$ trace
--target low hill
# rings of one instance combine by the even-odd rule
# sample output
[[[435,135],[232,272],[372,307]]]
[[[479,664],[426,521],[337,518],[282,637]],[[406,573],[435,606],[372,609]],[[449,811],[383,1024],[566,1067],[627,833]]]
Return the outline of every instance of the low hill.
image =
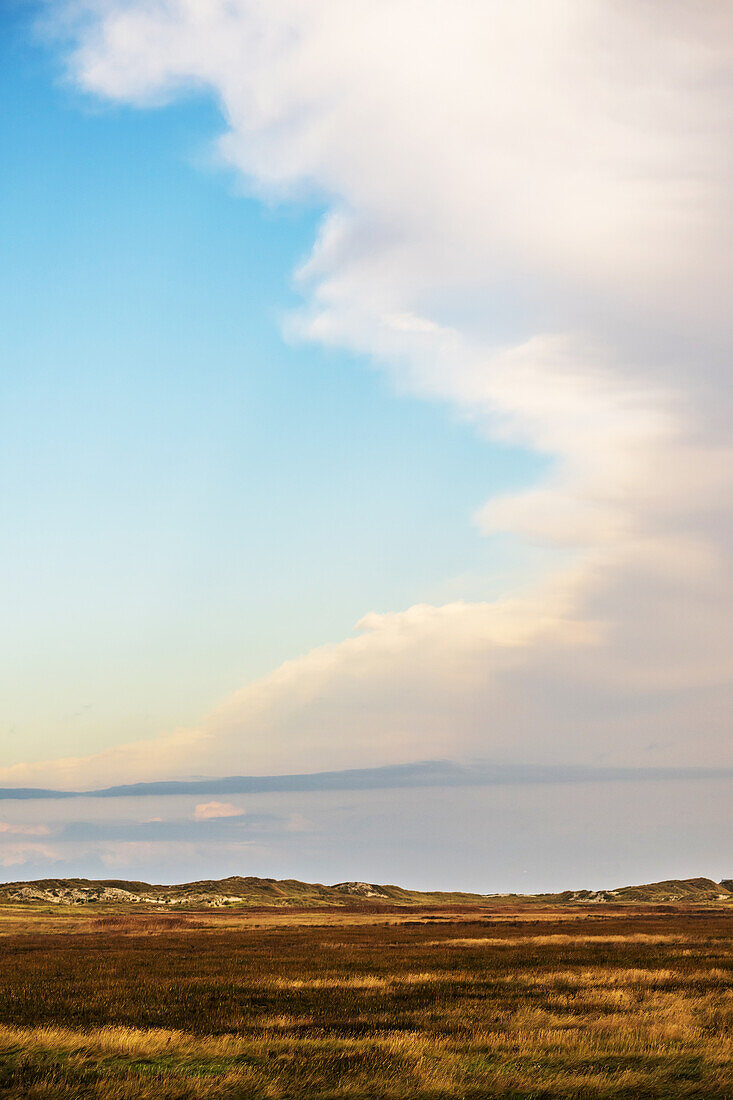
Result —
[[[611,891],[618,900],[633,902],[691,902],[696,903],[733,900],[733,890],[723,882],[717,883],[707,878],[694,878],[685,880],[668,880],[640,886],[632,886],[615,889]]]
[[[607,890],[587,890],[565,891],[557,895],[544,895],[545,899],[569,903],[592,902],[648,904],[682,903],[703,904],[717,902],[733,902],[733,884],[730,879],[718,883],[706,878],[694,878],[683,880],[666,880],[645,885],[621,887]]]
[[[634,904],[687,903],[696,904],[733,903],[733,879],[718,883],[706,878],[664,881],[651,884],[596,891],[581,890],[539,895],[509,895],[414,891],[391,885],[380,885],[356,881],[344,882],[329,886],[298,881],[234,876],[220,880],[205,880],[176,885],[159,885],[125,880],[48,879],[0,884],[0,903],[37,903],[61,905],[104,904],[127,904],[218,907],[228,905],[291,907],[314,907],[355,905],[479,905],[517,901],[550,904],[627,903]]]
[[[176,885],[155,885],[137,881],[115,880],[50,879],[0,884],[0,902],[37,902],[73,905],[92,903],[118,903],[178,906],[185,905],[218,906],[240,904],[252,906],[302,907],[337,906],[358,903],[422,904],[481,903],[486,901],[485,895],[441,892],[429,893],[406,890],[396,886],[384,886],[361,882],[346,882],[329,886],[298,881],[235,876],[219,880],[205,880]]]

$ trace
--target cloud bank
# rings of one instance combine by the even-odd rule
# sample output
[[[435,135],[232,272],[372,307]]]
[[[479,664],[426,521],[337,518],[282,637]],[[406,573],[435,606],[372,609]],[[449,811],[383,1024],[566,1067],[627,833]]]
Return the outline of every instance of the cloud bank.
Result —
[[[549,548],[544,581],[498,602],[417,607],[364,617],[354,636],[293,661],[224,702],[202,727],[78,760],[3,769],[2,782],[91,785],[199,772],[290,772],[396,763],[436,756],[639,765],[731,764],[731,571],[731,314],[726,301],[733,271],[729,105],[733,80],[733,9],[728,3],[610,0],[302,0],[62,0],[54,12],[70,41],[70,73],[81,88],[106,99],[151,108],[195,88],[215,95],[226,123],[218,154],[265,201],[316,198],[327,210],[310,256],[297,275],[305,304],[287,323],[290,334],[368,355],[405,392],[444,403],[474,430],[535,449],[552,459],[543,483],[478,506],[475,520],[486,533],[501,531]]]

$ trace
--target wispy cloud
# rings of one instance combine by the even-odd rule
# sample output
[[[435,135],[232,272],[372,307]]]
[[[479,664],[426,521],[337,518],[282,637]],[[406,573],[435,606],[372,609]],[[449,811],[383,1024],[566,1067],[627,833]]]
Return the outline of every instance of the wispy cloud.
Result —
[[[48,827],[42,824],[16,824],[5,822],[0,822],[0,835],[23,836],[41,836],[48,835],[50,831]]]
[[[0,866],[7,867],[18,867],[30,863],[43,861],[45,864],[58,862],[62,857],[55,847],[37,843],[11,843],[0,845]]]

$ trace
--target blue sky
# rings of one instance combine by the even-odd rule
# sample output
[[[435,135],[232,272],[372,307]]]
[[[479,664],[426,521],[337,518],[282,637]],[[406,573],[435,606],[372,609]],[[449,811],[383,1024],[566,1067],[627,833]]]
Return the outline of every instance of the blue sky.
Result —
[[[106,105],[78,91],[64,76],[64,58],[35,31],[32,5],[4,8],[0,78],[3,103],[0,229],[4,257],[0,303],[4,346],[2,380],[2,494],[6,526],[1,553],[6,624],[3,660],[9,762],[82,753],[195,721],[230,690],[320,643],[340,640],[365,612],[398,609],[425,600],[492,595],[515,572],[518,551],[500,538],[483,538],[471,516],[491,493],[523,483],[542,467],[528,451],[487,444],[442,406],[395,394],[394,387],[360,357],[283,340],[282,317],[299,303],[292,275],[311,247],[323,211],[314,204],[269,204],[247,197],[230,172],[215,167],[211,144],[223,122],[210,98],[202,95],[150,113]]]
[[[504,820],[498,888],[518,888],[513,863],[532,865],[527,886],[579,885],[618,840],[618,881],[651,873],[633,848],[640,835],[663,876],[713,870],[702,821],[723,834],[731,775],[733,406],[730,378],[733,205],[730,172],[731,8],[709,0],[695,7],[619,0],[538,5],[536,0],[307,0],[193,0],[13,0],[0,10],[0,332],[1,639],[0,785],[78,790],[195,776],[286,775],[443,761],[558,770],[544,793],[520,779],[502,789],[473,785],[462,814],[461,791],[351,792],[329,796],[328,824],[291,827],[310,797],[259,794],[234,817],[273,824],[272,843],[243,847],[259,870],[310,877],[374,878],[455,873],[479,889],[485,869],[480,844]],[[161,801],[159,844],[135,800],[93,809],[101,841],[85,840],[84,867],[181,878],[240,859],[188,804]],[[0,862],[17,876],[68,867],[74,839],[94,831],[81,803],[8,800],[0,817]],[[611,768],[648,780],[564,788],[564,768]],[[688,818],[669,812],[686,781],[697,785]],[[593,823],[595,791],[613,828],[605,841]],[[665,767],[688,778],[656,782]],[[360,868],[345,868],[358,844]]]

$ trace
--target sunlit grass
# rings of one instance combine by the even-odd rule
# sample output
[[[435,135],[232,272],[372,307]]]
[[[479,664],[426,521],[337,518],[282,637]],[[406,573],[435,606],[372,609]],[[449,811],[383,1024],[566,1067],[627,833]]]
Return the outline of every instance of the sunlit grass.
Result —
[[[678,944],[699,942],[695,937],[682,937],[678,935],[654,935],[637,933],[626,936],[621,934],[613,935],[556,934],[548,935],[458,938],[433,941],[434,946],[499,947],[516,947],[525,945],[540,946],[553,946],[619,944],[627,945],[646,944]]]

